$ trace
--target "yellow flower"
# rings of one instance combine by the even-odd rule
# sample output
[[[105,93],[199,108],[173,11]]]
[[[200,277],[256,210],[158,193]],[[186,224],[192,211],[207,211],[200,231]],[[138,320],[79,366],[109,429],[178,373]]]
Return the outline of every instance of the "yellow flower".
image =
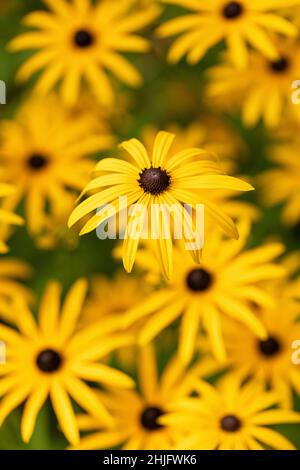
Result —
[[[45,99],[34,97],[28,100],[19,111],[15,120],[5,121],[0,125],[2,141],[0,145],[0,165],[2,177],[5,181],[15,184],[17,189],[10,198],[11,204],[16,206],[24,197],[25,201],[25,211],[29,229],[32,234],[38,234],[43,228],[47,213],[59,216],[64,209],[65,194],[73,193],[77,194],[87,182],[94,163],[88,156],[111,145],[113,140],[111,134],[106,132],[95,135],[88,120],[79,118],[74,121],[70,120],[67,112],[60,104],[57,96],[52,95]]]
[[[249,306],[249,302],[255,302],[259,305],[266,306],[272,305],[272,298],[263,287],[262,283],[269,280],[276,279],[284,275],[285,270],[274,263],[274,258],[283,252],[282,244],[275,243],[266,245],[247,251],[243,251],[248,238],[249,228],[248,223],[240,227],[241,238],[238,242],[224,238],[218,229],[214,231],[208,227],[200,266],[196,265],[186,252],[178,246],[174,251],[174,278],[156,292],[144,300],[141,304],[129,311],[124,320],[124,324],[128,325],[145,317],[145,323],[140,332],[138,340],[141,345],[150,341],[162,330],[182,316],[179,335],[179,355],[182,361],[186,363],[192,358],[201,324],[205,329],[209,337],[214,355],[221,361],[225,361],[226,355],[225,348],[222,336],[222,323],[226,317],[234,318],[244,324],[260,339],[266,339],[266,331],[258,317]],[[140,256],[146,257],[151,271],[151,255],[147,251]]]
[[[38,325],[23,302],[18,299],[15,306],[15,319],[18,331],[0,324],[0,338],[5,342],[7,351],[7,363],[0,368],[1,381],[0,392],[2,398],[0,405],[0,424],[2,424],[11,411],[25,401],[21,424],[21,433],[24,441],[28,442],[34,429],[37,414],[49,395],[62,432],[73,445],[79,442],[78,428],[70,397],[83,409],[98,417],[99,421],[106,425],[112,425],[112,418],[102,402],[91,387],[87,385],[85,381],[129,389],[134,384],[127,375],[98,362],[114,349],[130,342],[129,336],[112,334],[116,327],[112,322],[75,331],[87,288],[86,280],[79,280],[71,288],[60,311],[60,285],[55,282],[49,284],[40,304]]]
[[[28,264],[18,259],[1,257],[0,260],[0,317],[10,323],[15,323],[15,316],[13,307],[16,297],[22,297],[29,303],[32,299],[32,294],[29,289],[22,284],[21,281],[25,281],[30,278],[32,271]]]
[[[160,255],[158,259],[165,277],[169,278],[172,274],[172,237],[169,217],[173,217],[175,226],[182,225],[185,220],[185,238],[191,240],[192,224],[191,216],[186,209],[183,204],[189,204],[195,209],[197,204],[204,204],[206,213],[214,219],[230,236],[238,238],[238,234],[235,226],[231,219],[216,205],[201,195],[201,190],[208,189],[212,190],[225,189],[230,189],[238,191],[248,191],[254,189],[250,185],[238,179],[223,175],[218,164],[207,151],[196,148],[187,149],[170,155],[170,151],[175,135],[163,131],[158,133],[153,146],[153,151],[150,155],[140,141],[132,139],[121,144],[121,148],[128,152],[135,163],[110,158],[100,161],[96,167],[99,176],[92,180],[84,189],[83,194],[93,191],[97,192],[81,203],[72,213],[69,222],[69,226],[73,226],[80,219],[105,204],[109,204],[109,208],[105,207],[93,216],[82,229],[81,234],[89,233],[114,215],[137,203],[133,208],[127,226],[123,248],[123,261],[126,271],[131,272],[135,259],[138,246],[145,224],[145,211],[151,214],[153,207],[158,208],[164,213],[162,218],[160,213],[150,219],[149,234],[158,234],[155,241]],[[192,253],[197,261],[199,259],[199,250],[195,249]]]
[[[296,321],[300,311],[300,305],[295,305],[284,298],[277,301],[276,309],[258,309],[259,317],[266,329],[268,336],[265,340],[258,340],[252,332],[242,326],[232,322],[227,322],[224,331],[225,335],[224,337],[228,352],[228,362],[232,366],[234,371],[243,379],[251,377],[261,381],[277,393],[281,406],[288,408],[293,408],[292,388],[299,394],[300,392],[300,374],[299,365],[293,364],[292,357],[294,350],[292,346],[295,341],[300,340],[300,323]]]
[[[282,222],[289,226],[296,225],[300,220],[300,163],[298,155],[300,140],[297,132],[292,140],[285,143],[281,143],[275,146],[272,151],[271,160],[278,166],[264,172],[259,178],[263,200],[267,206],[273,206],[283,203],[282,217]]]
[[[0,199],[4,198],[4,202],[3,200],[0,207],[0,253],[3,254],[9,251],[6,241],[10,234],[11,230],[11,225],[16,226],[20,226],[24,224],[23,218],[13,213],[9,210],[7,210],[6,205],[7,198],[12,195],[16,192],[16,188],[10,184],[0,183]]]
[[[175,358],[169,362],[160,377],[158,376],[155,353],[151,345],[141,349],[137,355],[138,373],[138,382],[141,392],[111,390],[101,396],[115,420],[115,427],[109,430],[105,429],[100,421],[93,416],[83,415],[78,418],[79,426],[82,431],[90,431],[91,433],[82,438],[76,449],[86,450],[112,448],[120,445],[123,450],[165,450],[173,448],[178,439],[178,432],[173,433],[168,426],[159,425],[158,419],[170,410],[178,400],[188,396],[192,390],[196,378],[210,371],[210,365],[204,362],[198,363],[189,370],[185,370]]]
[[[277,397],[274,393],[264,391],[263,387],[255,381],[242,385],[236,377],[228,376],[215,386],[200,381],[196,388],[201,397],[188,398],[179,403],[170,414],[160,418],[161,423],[170,427],[173,431],[186,430],[189,434],[180,444],[180,449],[199,450],[262,450],[269,447],[280,450],[293,450],[294,446],[290,441],[278,432],[268,428],[277,424],[300,423],[300,414],[292,411],[275,409],[269,409],[277,404]]]
[[[90,0],[44,0],[51,12],[39,11],[30,13],[25,17],[24,22],[27,26],[34,27],[37,31],[27,32],[12,40],[9,47],[11,51],[18,51],[26,49],[38,49],[37,53],[22,66],[17,76],[18,81],[27,80],[32,74],[41,69],[45,69],[36,87],[39,93],[48,93],[59,81],[62,98],[66,104],[71,105],[77,101],[81,88],[82,80],[86,81],[99,101],[105,105],[112,106],[114,99],[114,92],[106,71],[110,72],[123,82],[134,87],[140,85],[142,80],[140,74],[130,62],[122,56],[119,52],[145,52],[149,50],[150,46],[149,42],[135,33],[150,23],[158,16],[160,10],[156,7],[130,12],[133,1],[123,0],[106,0],[98,1],[95,6]]]
[[[262,118],[267,127],[271,127],[278,126],[282,120],[283,116],[286,116],[291,109],[296,107],[291,104],[291,97],[292,91],[291,86],[292,82],[300,75],[300,46],[298,41],[282,40],[274,42],[278,45],[279,57],[275,60],[271,60],[254,51],[249,54],[249,65],[247,69],[238,70],[227,60],[222,64],[212,68],[209,72],[210,83],[207,88],[207,92],[208,98],[222,98],[231,101],[231,97],[235,95],[240,96],[240,106],[244,123],[248,126],[254,126]]]
[[[246,67],[248,60],[248,50],[247,45],[249,44],[271,60],[278,60],[279,56],[277,49],[269,34],[274,31],[283,35],[296,37],[298,32],[296,27],[286,19],[273,11],[290,6],[299,5],[299,0],[240,0],[236,1],[224,0],[212,0],[208,2],[203,0],[163,0],[163,2],[182,6],[192,11],[190,15],[180,16],[167,22],[158,29],[158,34],[164,37],[184,33],[175,42],[171,48],[168,57],[170,62],[178,62],[186,53],[189,63],[194,64],[200,60],[211,47],[225,39],[232,60],[238,67]]]

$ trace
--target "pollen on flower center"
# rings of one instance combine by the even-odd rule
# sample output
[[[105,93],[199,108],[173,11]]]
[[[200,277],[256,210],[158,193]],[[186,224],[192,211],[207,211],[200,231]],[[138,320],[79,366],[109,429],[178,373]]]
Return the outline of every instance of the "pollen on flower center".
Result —
[[[159,429],[163,427],[163,425],[162,425],[157,421],[159,417],[163,415],[164,413],[160,408],[156,407],[148,407],[142,412],[140,420],[143,427],[148,431],[154,431]]]
[[[236,432],[240,429],[242,424],[239,418],[233,415],[226,415],[221,419],[220,424],[222,430],[228,432]]]
[[[288,68],[289,66],[289,62],[287,58],[281,57],[279,60],[271,62],[270,66],[272,71],[276,73],[280,73],[285,72]]]
[[[225,6],[223,10],[223,14],[226,19],[235,19],[242,15],[243,11],[244,13],[244,9],[243,5],[240,2],[232,1],[234,2],[230,2],[226,5]]]
[[[151,167],[151,168],[143,170],[140,174],[140,178],[138,182],[141,188],[147,193],[154,195],[158,195],[163,192],[169,187],[170,183],[170,177],[166,171],[160,168],[155,168]]]
[[[212,275],[207,271],[201,268],[197,269],[195,269],[190,272],[189,273],[186,279],[186,282],[189,289],[196,292],[204,291],[208,289],[211,285],[213,281]]]
[[[61,366],[63,361],[61,354],[56,351],[52,349],[47,349],[42,351],[41,351],[37,357],[36,362],[36,363],[38,367],[42,372],[51,373],[55,372],[60,369]]]
[[[81,48],[85,48],[89,47],[94,44],[95,38],[94,36],[90,31],[82,29],[77,31],[74,36],[74,42],[77,47]]]
[[[281,348],[280,342],[279,342],[277,338],[271,336],[265,340],[259,342],[258,344],[260,352],[266,357],[271,357],[276,355],[280,352]]]
[[[48,162],[47,158],[44,155],[40,154],[32,154],[28,159],[28,166],[33,170],[39,170],[47,166]]]

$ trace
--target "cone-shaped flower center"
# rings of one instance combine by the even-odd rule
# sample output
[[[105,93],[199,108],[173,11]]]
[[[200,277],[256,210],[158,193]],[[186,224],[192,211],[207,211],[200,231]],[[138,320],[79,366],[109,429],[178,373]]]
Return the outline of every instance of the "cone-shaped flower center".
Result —
[[[77,47],[81,48],[85,48],[89,47],[94,44],[95,39],[93,34],[87,30],[82,29],[77,31],[74,36],[74,42]]]
[[[54,350],[50,349],[46,349],[46,350],[41,351],[37,357],[36,362],[39,369],[44,372],[48,373],[52,373],[57,371],[61,367],[63,360],[61,354]]]
[[[262,354],[266,357],[270,357],[274,356],[278,353],[280,352],[281,348],[280,342],[274,337],[270,337],[265,340],[261,341],[259,341],[259,349]]]
[[[147,193],[154,195],[158,195],[165,191],[169,187],[170,183],[170,177],[166,171],[160,168],[152,168],[142,170],[140,174],[140,178],[138,182],[141,188]]]
[[[227,415],[223,417],[220,423],[222,430],[228,432],[237,432],[241,427],[241,423],[240,419],[233,415]]]
[[[289,65],[289,63],[288,59],[282,57],[276,61],[271,62],[271,70],[276,73],[280,73],[284,72],[288,69]]]
[[[187,275],[186,281],[188,288],[193,291],[198,292],[207,290],[211,285],[213,281],[212,275],[207,271],[203,269],[199,268],[200,269],[195,269],[189,272],[188,277]]]
[[[44,155],[40,154],[34,154],[29,157],[27,162],[30,169],[35,170],[40,170],[47,166],[48,162],[47,158]]]
[[[235,19],[242,15],[243,11],[244,13],[244,8],[242,4],[240,2],[234,1],[232,2],[230,2],[226,5],[225,6],[223,10],[223,15],[224,15],[226,19]]]
[[[156,407],[149,407],[145,409],[141,415],[141,423],[144,428],[149,431],[154,431],[159,429],[163,427],[157,420],[158,420],[158,418],[164,414],[162,410],[160,408]]]

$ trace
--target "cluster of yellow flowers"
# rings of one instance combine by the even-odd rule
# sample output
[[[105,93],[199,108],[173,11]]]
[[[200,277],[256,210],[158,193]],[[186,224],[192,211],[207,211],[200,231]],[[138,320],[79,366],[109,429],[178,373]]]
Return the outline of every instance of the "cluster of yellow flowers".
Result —
[[[282,205],[281,225],[290,228],[300,223],[299,108],[291,103],[292,82],[300,78],[300,0],[44,0],[45,8],[25,15],[26,30],[8,43],[10,53],[34,49],[16,73],[18,83],[31,81],[31,91],[12,117],[0,120],[0,282],[0,340],[5,344],[6,362],[0,365],[0,427],[15,409],[22,406],[21,435],[26,444],[32,439],[38,414],[48,399],[70,449],[83,449],[292,449],[296,446],[273,425],[300,423],[300,414],[295,410],[294,393],[300,395],[300,276],[300,252],[288,252],[279,237],[262,240],[259,246],[249,246],[253,225],[262,223],[262,207],[238,196],[260,186],[262,206]],[[118,224],[124,240],[109,255],[125,266],[112,279],[94,272],[91,279],[79,278],[65,293],[59,282],[49,280],[39,303],[37,316],[33,315],[35,296],[26,284],[33,272],[24,259],[6,257],[10,238],[23,223],[36,246],[36,258],[44,250],[77,250],[80,237],[108,223],[113,215],[134,207],[124,225]],[[169,83],[165,94],[152,97],[164,117],[163,103],[170,97],[168,107],[174,117],[163,123],[164,131],[149,121],[139,129],[139,137],[121,142],[117,158],[111,155],[130,119],[132,96],[127,88],[141,87],[151,74],[150,50],[170,69],[185,56],[203,89],[202,100],[196,103],[189,86],[179,79]],[[246,144],[223,114],[236,111],[247,133],[261,121],[272,169],[259,166],[259,176],[240,176]],[[204,245],[186,249],[193,236],[199,204],[205,207]],[[195,115],[194,107],[203,106],[204,116],[189,119],[185,125],[179,125],[181,113]],[[171,228],[185,225],[181,240],[172,235]],[[208,51],[218,56],[217,65],[206,65]],[[144,55],[145,61],[134,66],[131,53]],[[143,238],[146,221],[156,238]],[[146,219],[153,207],[159,207],[160,213]],[[109,155],[95,163],[95,154]],[[167,357],[162,366],[159,356]]]

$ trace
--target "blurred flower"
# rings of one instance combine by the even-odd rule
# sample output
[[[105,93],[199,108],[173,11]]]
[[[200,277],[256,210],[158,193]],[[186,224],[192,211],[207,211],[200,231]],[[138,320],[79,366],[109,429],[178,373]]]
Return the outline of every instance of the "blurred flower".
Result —
[[[120,147],[128,152],[134,161],[135,165],[126,161],[114,159],[104,159],[98,163],[96,170],[100,176],[92,180],[83,191],[83,195],[94,190],[98,192],[81,203],[72,213],[69,222],[69,227],[73,225],[84,216],[105,204],[110,204],[110,211],[105,207],[92,217],[82,230],[81,235],[91,232],[121,210],[121,197],[123,211],[135,203],[126,231],[124,243],[123,261],[126,271],[131,272],[145,222],[145,212],[141,211],[141,205],[147,212],[154,205],[163,210],[163,217],[151,217],[149,231],[153,228],[158,237],[156,245],[160,254],[158,260],[165,277],[169,278],[172,274],[172,238],[169,225],[171,208],[177,225],[187,221],[185,225],[192,225],[191,216],[182,204],[190,204],[194,209],[197,204],[204,204],[207,212],[230,236],[238,238],[236,227],[230,218],[226,216],[220,208],[199,194],[201,189],[212,189],[216,190],[224,188],[240,191],[248,191],[254,189],[250,185],[238,179],[221,174],[221,170],[218,164],[207,151],[197,148],[183,150],[170,156],[170,151],[175,135],[163,131],[158,133],[154,142],[152,155],[148,153],[140,141],[133,139],[122,143]],[[192,253],[197,261],[199,259],[199,250],[195,249]],[[141,228],[137,233],[137,226]]]
[[[15,323],[14,300],[17,297],[23,298],[29,303],[32,299],[32,292],[21,282],[27,280],[30,278],[32,271],[29,265],[25,262],[19,259],[0,257],[0,317],[10,323]]]
[[[16,226],[20,226],[24,224],[23,218],[7,210],[5,206],[5,202],[2,201],[0,208],[0,253],[3,254],[9,251],[6,241],[10,234],[11,225]],[[10,184],[0,183],[0,198],[7,198],[12,195],[16,192],[16,188]]]
[[[173,408],[173,412],[160,418],[161,423],[171,428],[174,432],[185,430],[190,434],[180,444],[180,449],[217,450],[262,450],[266,448],[285,450],[294,450],[293,444],[278,432],[268,428],[279,423],[300,423],[300,413],[285,410],[269,409],[277,404],[277,397],[274,393],[264,391],[262,386],[254,381],[241,386],[237,377],[229,376],[222,380],[215,386],[200,381],[196,389],[200,394],[200,398],[187,398]]]
[[[216,98],[222,98],[230,102],[232,96],[236,95],[240,97],[240,106],[244,123],[248,126],[255,126],[261,117],[268,127],[278,126],[283,118],[291,108],[295,108],[291,102],[291,85],[295,78],[300,76],[300,45],[298,41],[285,40],[275,41],[278,47],[279,57],[275,60],[271,60],[262,56],[256,52],[249,53],[249,65],[247,69],[238,70],[227,60],[222,64],[216,66],[209,70],[208,75],[210,80],[207,89],[207,93],[208,97]]]
[[[170,62],[176,63],[186,54],[189,63],[194,64],[201,60],[208,50],[225,39],[232,61],[239,67],[246,67],[248,62],[248,43],[265,56],[274,61],[280,58],[276,47],[269,33],[274,31],[287,36],[297,37],[297,28],[289,21],[274,11],[284,7],[299,5],[299,0],[262,0],[258,3],[251,0],[240,0],[236,1],[224,0],[212,0],[208,2],[196,0],[163,0],[164,3],[179,5],[193,11],[191,14],[174,18],[161,26],[158,30],[158,34],[163,37],[176,35],[183,33],[174,43],[170,50],[168,58]]]
[[[119,391],[115,389],[100,395],[115,421],[115,428],[106,430],[98,419],[92,416],[83,415],[78,417],[79,426],[82,431],[89,431],[93,432],[82,438],[76,449],[86,450],[112,448],[120,445],[123,450],[167,450],[173,448],[179,437],[182,433],[177,431],[173,433],[169,427],[160,425],[158,419],[169,411],[178,400],[188,396],[192,390],[196,378],[210,371],[210,366],[204,362],[198,363],[189,370],[185,370],[175,358],[168,363],[160,378],[158,376],[156,356],[151,345],[140,350],[137,356],[138,372],[138,382],[141,392],[131,391]]]
[[[242,223],[240,227],[240,241],[225,239],[219,231],[207,227],[207,233],[200,265],[196,265],[185,251],[179,246],[174,249],[174,278],[156,292],[148,297],[138,306],[129,311],[125,317],[124,324],[129,325],[140,319],[145,317],[145,326],[141,329],[138,340],[141,345],[150,341],[161,331],[182,315],[179,336],[179,355],[182,361],[186,363],[190,361],[193,356],[200,326],[203,325],[209,337],[214,355],[221,361],[225,360],[226,354],[222,331],[222,323],[227,316],[243,323],[260,339],[266,339],[266,331],[259,318],[249,307],[249,302],[254,302],[262,306],[272,306],[272,298],[261,285],[263,281],[280,278],[284,275],[285,270],[274,262],[275,258],[283,252],[283,246],[277,243],[269,244],[250,250],[244,251],[250,228],[248,223]],[[148,258],[149,270],[155,259],[151,262],[151,253],[146,251],[139,256]]]
[[[272,309],[256,309],[258,315],[266,329],[268,337],[264,340],[258,340],[256,336],[242,325],[232,322],[227,322],[224,329],[224,336],[228,352],[228,363],[232,366],[234,371],[243,379],[251,377],[261,381],[268,387],[275,391],[282,407],[293,408],[292,388],[300,395],[300,374],[299,365],[293,364],[292,359],[293,350],[292,345],[295,341],[300,339],[300,323],[296,321],[300,313],[300,304],[296,305],[291,303],[287,298],[282,298],[276,302],[276,307]]]
[[[38,412],[49,395],[62,432],[72,444],[77,444],[79,440],[78,428],[70,397],[83,409],[97,417],[103,424],[112,425],[112,418],[102,402],[91,387],[87,385],[85,381],[100,383],[106,385],[124,388],[130,388],[133,384],[132,380],[122,372],[113,369],[98,362],[113,349],[127,344],[132,340],[126,335],[114,335],[115,325],[103,325],[102,328],[89,327],[76,332],[77,324],[84,300],[87,287],[85,280],[79,280],[71,287],[60,312],[60,285],[55,282],[49,284],[41,301],[38,325],[23,302],[19,299],[14,303],[15,321],[19,331],[0,325],[0,336],[7,345],[7,363],[0,367],[1,383],[0,423],[2,424],[12,410],[25,401],[21,424],[21,433],[24,441],[28,443],[33,432]]]
[[[268,170],[258,177],[262,193],[263,201],[266,205],[271,206],[284,203],[282,214],[282,222],[289,226],[296,225],[300,220],[300,161],[298,156],[300,140],[298,132],[291,141],[280,143],[273,147],[271,156],[271,160],[278,166]]]
[[[3,180],[16,185],[16,191],[9,199],[10,205],[14,207],[24,198],[25,202],[25,211],[29,230],[34,235],[38,234],[43,229],[48,213],[52,215],[63,213],[68,198],[67,194],[80,191],[87,182],[93,167],[93,162],[88,156],[98,151],[109,147],[113,141],[112,135],[108,132],[95,134],[89,121],[83,117],[75,120],[70,120],[67,112],[60,104],[57,96],[53,95],[45,99],[34,97],[28,100],[18,112],[15,120],[1,122],[0,129],[2,140],[0,146],[0,175]]]
[[[155,7],[133,12],[129,11],[132,1],[124,0],[103,0],[94,4],[89,0],[73,0],[69,2],[62,0],[44,0],[51,12],[39,11],[30,13],[23,19],[26,26],[35,27],[37,31],[24,33],[11,41],[9,47],[11,51],[18,51],[26,49],[38,49],[37,53],[22,66],[17,75],[18,81],[25,81],[38,70],[45,69],[37,85],[37,90],[41,93],[47,93],[59,82],[61,82],[61,94],[65,104],[72,105],[78,100],[81,89],[81,81],[85,79],[100,102],[107,106],[113,106],[114,92],[106,71],[110,72],[123,82],[131,86],[138,86],[142,81],[141,75],[132,64],[119,53],[122,52],[147,52],[151,46],[148,41],[134,33],[151,23],[159,15],[159,9]]]

